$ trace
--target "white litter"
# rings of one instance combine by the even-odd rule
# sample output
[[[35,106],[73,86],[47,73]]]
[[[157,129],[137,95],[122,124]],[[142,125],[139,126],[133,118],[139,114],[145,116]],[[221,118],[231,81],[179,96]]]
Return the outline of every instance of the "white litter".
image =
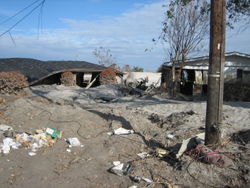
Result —
[[[205,137],[205,133],[201,133],[199,134],[198,134],[195,136],[191,138],[189,138],[185,140],[183,140],[182,144],[177,154],[176,153],[176,158],[180,158],[180,156],[182,156],[184,152],[188,149],[188,145],[191,145],[192,143],[196,145],[197,144],[199,144],[204,143]],[[192,142],[194,139],[194,143]]]
[[[153,181],[147,178],[143,177],[142,176],[142,180],[148,183],[153,183]]]
[[[114,165],[112,168],[108,169],[113,173],[120,176],[125,175],[126,175],[131,168],[131,165],[128,163],[120,163],[120,161],[114,161],[113,164],[114,162],[118,165]]]
[[[122,163],[119,161],[113,161],[112,165],[113,164],[115,166],[119,165],[120,164]]]
[[[130,130],[122,128],[119,128],[114,130],[111,132],[106,133],[111,136],[112,135],[124,135],[133,134],[134,132],[134,130]]]
[[[166,138],[171,139],[172,139],[176,136],[172,134],[168,134],[167,133]]]
[[[34,152],[29,152],[28,154],[31,156],[35,156],[37,154]]]
[[[11,148],[15,149],[19,149],[17,148],[21,145],[18,143],[14,142],[12,138],[5,138],[4,137],[3,142],[0,146],[0,151],[1,149],[4,154],[8,154],[9,153]]]
[[[150,156],[147,152],[143,152],[138,154],[137,155],[142,159],[143,159],[149,156]]]
[[[149,179],[144,177],[135,176],[130,178],[132,179],[132,180],[136,182],[140,182],[143,181],[149,183],[156,183],[154,182],[153,181]]]
[[[71,149],[66,149],[66,151],[70,153],[71,151]]]
[[[10,126],[4,124],[0,124],[0,131],[4,131],[2,132],[6,131],[10,131],[14,129]]]
[[[80,141],[79,142],[78,138],[74,137],[76,138],[67,138],[66,140],[71,146],[76,147],[74,146],[78,146],[82,147]]]

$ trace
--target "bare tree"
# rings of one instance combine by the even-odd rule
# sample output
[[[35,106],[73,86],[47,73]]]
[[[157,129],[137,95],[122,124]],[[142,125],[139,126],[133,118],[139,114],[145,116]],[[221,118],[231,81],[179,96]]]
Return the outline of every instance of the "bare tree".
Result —
[[[103,66],[109,67],[114,64],[117,64],[114,62],[116,62],[114,57],[111,52],[111,50],[103,47],[98,47],[100,48],[96,48],[93,52],[94,56],[98,59],[98,63]]]
[[[187,57],[190,53],[195,51],[199,47],[201,43],[209,33],[209,3],[205,0],[174,0],[176,1],[171,1],[169,5],[164,5],[166,8],[165,14],[165,18],[163,24],[162,32],[159,38],[160,39],[169,44],[169,48],[168,53],[169,53],[170,61],[172,64],[172,77],[174,85],[176,85],[176,80],[175,67],[177,62],[181,67],[185,65],[184,64]],[[175,93],[175,89],[173,89],[173,93]]]

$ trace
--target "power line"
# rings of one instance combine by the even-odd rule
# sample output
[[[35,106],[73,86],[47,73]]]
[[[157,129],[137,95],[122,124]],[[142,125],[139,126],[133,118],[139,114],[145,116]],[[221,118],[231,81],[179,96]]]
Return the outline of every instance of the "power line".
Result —
[[[44,0],[40,3],[25,15],[18,21],[14,24],[8,29],[2,33],[0,34],[0,38],[1,37],[7,33],[8,33],[21,22],[27,17],[31,14],[38,8],[44,4],[46,0]]]
[[[2,25],[15,17],[19,14],[21,13],[35,4],[40,1],[42,0],[37,0],[35,1],[26,7],[19,11],[15,14],[9,18],[8,18],[0,23],[0,25]]]
[[[38,17],[38,33],[37,31],[38,35],[38,39],[39,39],[40,31],[42,31],[42,27],[43,27],[42,23],[43,19],[42,21],[43,15],[43,9],[45,1],[43,1],[41,7],[40,6],[40,11]]]

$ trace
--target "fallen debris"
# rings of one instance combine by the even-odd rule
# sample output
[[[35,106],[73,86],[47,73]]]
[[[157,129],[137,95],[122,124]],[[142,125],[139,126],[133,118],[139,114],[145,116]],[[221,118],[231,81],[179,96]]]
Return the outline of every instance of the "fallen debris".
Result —
[[[62,131],[58,130],[59,129],[47,127],[46,130],[46,132],[49,136],[50,134],[53,139],[55,138],[59,138],[59,140],[62,136]]]
[[[195,137],[189,138],[185,140],[183,140],[182,144],[177,154],[176,153],[176,158],[180,158],[186,150],[188,150],[197,145],[197,144],[204,143],[205,137],[205,133],[199,133],[201,134],[197,134]]]
[[[64,140],[71,145],[69,146],[71,147],[83,147],[83,146],[80,142],[78,138],[74,137],[75,138],[68,138]]]
[[[133,181],[138,183],[139,182],[143,181],[147,183],[153,183],[153,181],[149,179],[144,177],[134,176],[130,176],[130,179]]]
[[[172,134],[171,134],[167,134],[166,137],[168,139],[172,139],[176,136]]]
[[[42,130],[36,131],[36,133],[32,135],[33,134],[22,133],[13,135],[15,134],[12,132],[13,133],[12,137],[9,137],[10,135],[7,137],[3,139],[3,143],[1,144],[0,145],[0,153],[3,152],[4,154],[8,154],[9,153],[11,149],[19,149],[20,146],[27,148],[31,150],[31,152],[27,154],[31,155],[29,156],[33,156],[35,155],[34,153],[40,148],[45,147],[49,147],[53,145],[56,141],[56,139],[53,139],[51,136],[47,135],[47,129],[43,131]],[[10,129],[6,126],[5,128],[8,128],[8,130]]]
[[[157,148],[156,151],[156,156],[162,158],[166,156],[168,152],[166,152],[168,151],[160,148]]]
[[[197,160],[202,161],[209,164],[214,164],[220,167],[226,168],[227,167],[233,166],[234,163],[233,162],[228,156],[232,155],[232,154],[224,152],[214,151],[203,145],[199,144],[194,148],[186,152],[187,154],[191,156]]]
[[[7,131],[12,131],[13,129],[11,126],[3,124],[0,124],[0,131],[4,132]]]
[[[133,134],[134,132],[134,130],[130,130],[122,128],[119,128],[114,130],[111,132],[106,133],[111,136],[112,135],[124,135]]]
[[[146,152],[141,152],[143,153],[136,154],[142,159],[143,159],[150,156],[151,155]]]
[[[34,152],[29,152],[28,154],[31,156],[35,156],[37,154]]]
[[[187,118],[197,113],[192,110],[189,111],[183,112],[177,112],[173,113],[166,117],[161,116],[157,114],[153,113],[152,114],[148,116],[148,118],[152,123],[156,123],[160,128],[163,128],[164,123],[165,124],[172,128],[174,128],[185,123],[187,120]]]
[[[128,173],[131,169],[131,164],[129,163],[121,163],[120,161],[116,161],[114,166],[113,167],[109,169],[109,171],[115,174],[120,176],[127,175]]]

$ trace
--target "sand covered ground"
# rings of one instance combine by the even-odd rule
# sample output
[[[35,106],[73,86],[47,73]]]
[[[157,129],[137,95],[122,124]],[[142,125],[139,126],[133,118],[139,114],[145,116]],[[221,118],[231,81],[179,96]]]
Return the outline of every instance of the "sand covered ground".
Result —
[[[196,160],[191,156],[185,153],[180,159],[176,159],[173,154],[184,139],[195,136],[196,134],[204,132],[206,105],[206,101],[185,101],[168,99],[165,95],[143,96],[130,95],[118,86],[102,86],[86,90],[79,88],[72,88],[60,86],[38,86],[30,88],[26,96],[1,96],[0,109],[0,124],[10,125],[17,132],[33,133],[37,129],[53,127],[63,131],[62,139],[58,139],[53,146],[39,149],[34,157],[27,154],[29,149],[22,148],[11,150],[9,154],[0,153],[0,181],[1,187],[128,187],[132,186],[143,187],[170,187],[174,185],[181,187],[250,187],[250,137],[250,103],[244,102],[225,102],[223,108],[223,145],[218,149],[222,152],[226,152],[233,163],[230,167],[220,167],[214,164],[208,164]],[[131,168],[127,175],[119,176],[109,172],[113,161],[119,161],[130,164]],[[122,128],[133,130],[135,134],[123,135],[108,135],[113,129]],[[77,137],[83,146],[70,148],[68,143],[63,138]],[[149,178],[153,183],[143,181],[135,182],[132,178],[137,176]],[[149,156],[143,159],[136,155],[145,151]],[[159,157],[159,149],[165,149],[164,157]],[[246,131],[239,134],[232,134],[240,131]]]

